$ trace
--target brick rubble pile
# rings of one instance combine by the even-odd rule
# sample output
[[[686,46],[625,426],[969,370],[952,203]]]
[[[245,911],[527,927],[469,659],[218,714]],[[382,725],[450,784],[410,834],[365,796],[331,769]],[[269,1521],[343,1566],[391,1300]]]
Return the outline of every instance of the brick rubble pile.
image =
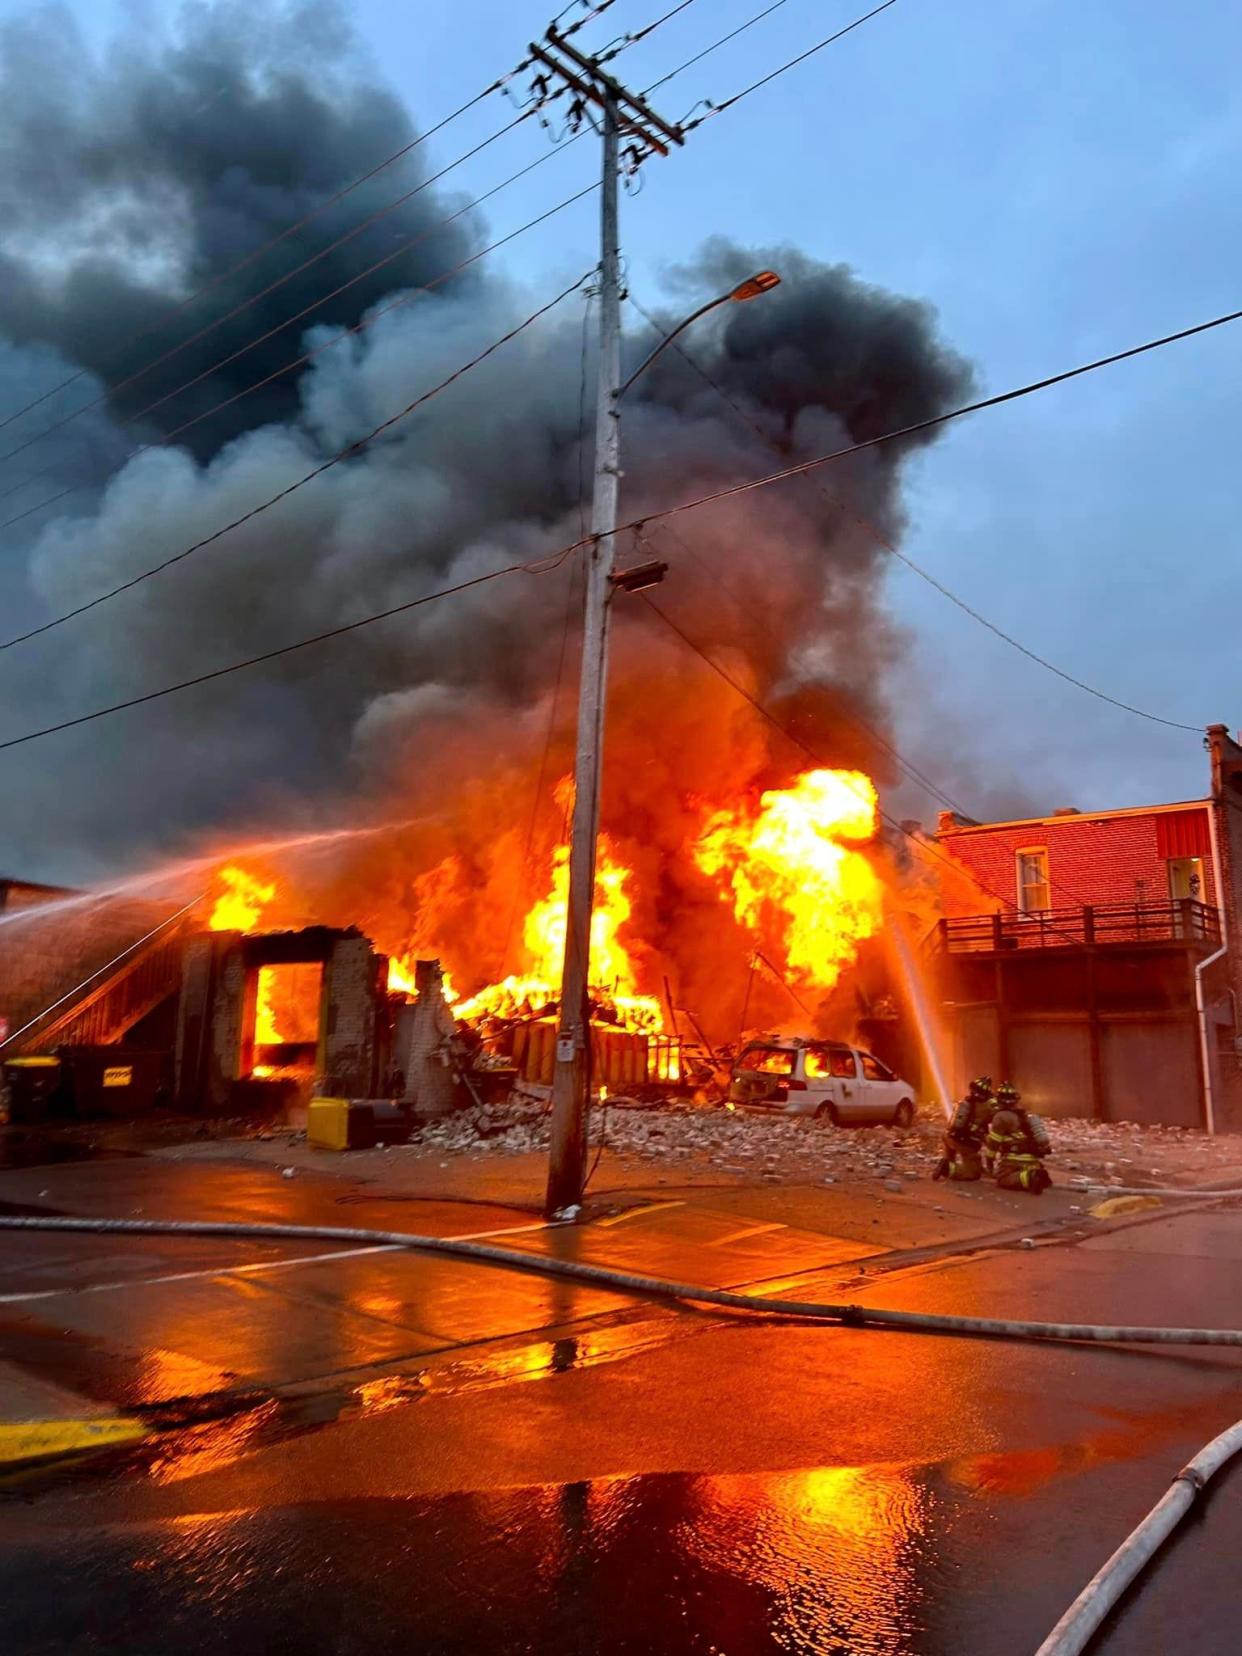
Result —
[[[670,1106],[641,1109],[613,1105],[592,1114],[591,1146],[602,1140],[611,1154],[700,1175],[705,1172],[785,1183],[827,1183],[863,1180],[906,1181],[930,1178],[939,1154],[941,1123],[924,1114],[907,1133],[886,1127],[836,1129],[814,1120],[761,1116],[719,1108]],[[1212,1182],[1214,1170],[1242,1160],[1242,1145],[1227,1138],[1213,1140],[1183,1129],[1078,1120],[1049,1122],[1054,1148],[1052,1170],[1059,1183],[1081,1178],[1109,1185]],[[474,1108],[416,1127],[411,1142],[416,1151],[439,1154],[521,1154],[548,1150],[549,1120],[545,1102],[518,1096],[502,1104]]]

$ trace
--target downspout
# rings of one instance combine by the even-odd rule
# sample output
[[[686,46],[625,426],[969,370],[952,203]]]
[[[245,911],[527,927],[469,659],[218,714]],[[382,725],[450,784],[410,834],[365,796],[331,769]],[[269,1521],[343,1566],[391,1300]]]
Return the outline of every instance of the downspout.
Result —
[[[1214,798],[1209,805],[1208,818],[1216,903],[1221,932],[1221,947],[1194,967],[1196,1012],[1198,1017],[1202,1066],[1205,1129],[1209,1136],[1216,1136],[1216,1124],[1212,1050],[1209,1034],[1204,979],[1206,969],[1224,957],[1228,951],[1228,933],[1217,824],[1216,803]]]

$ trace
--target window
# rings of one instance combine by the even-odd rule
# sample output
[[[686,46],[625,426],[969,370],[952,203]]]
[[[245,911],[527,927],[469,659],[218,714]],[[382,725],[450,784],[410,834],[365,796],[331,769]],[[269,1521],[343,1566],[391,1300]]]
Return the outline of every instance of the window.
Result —
[[[765,1074],[792,1075],[795,1053],[789,1049],[767,1048],[752,1048],[743,1053],[739,1068]]]
[[[1040,913],[1051,908],[1048,872],[1048,856],[1045,847],[1020,851],[1016,853],[1017,871],[1018,907],[1020,912],[1027,915]]]
[[[837,1078],[854,1078],[856,1074],[853,1054],[847,1047],[825,1046],[807,1048],[805,1062],[805,1073],[808,1079]]]
[[[866,1079],[874,1081],[892,1081],[894,1077],[891,1071],[872,1055],[864,1052],[859,1055],[861,1059],[863,1074]]]

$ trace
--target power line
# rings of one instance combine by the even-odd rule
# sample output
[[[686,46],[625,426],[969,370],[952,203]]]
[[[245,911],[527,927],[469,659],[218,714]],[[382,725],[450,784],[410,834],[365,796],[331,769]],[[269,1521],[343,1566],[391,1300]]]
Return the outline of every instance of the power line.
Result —
[[[666,518],[810,472],[833,461],[938,427],[961,417],[1001,405],[1100,369],[1234,322],[1242,318],[1241,309],[1177,331],[1044,378],[846,446],[792,466],[667,507],[648,511],[641,517],[617,526],[619,531]],[[1199,732],[1202,727],[1161,717],[1107,695],[1029,652],[1015,640],[1008,640],[1068,682],[1132,714],[1171,728]]]
[[[947,793],[856,712],[836,709],[836,718],[861,730],[883,750],[889,754],[907,777],[920,785],[947,808],[968,819],[973,819],[973,813]],[[733,597],[751,625],[757,625],[779,646],[781,642],[761,618],[757,616],[736,591],[726,581],[719,572],[665,524],[662,531],[675,537],[679,546],[710,575],[716,585]],[[1050,886],[1054,886],[1076,903],[1088,904],[1090,899],[1066,886],[1064,881],[1050,881]],[[991,888],[984,886],[992,895]]]
[[[808,477],[808,481],[828,504],[842,507],[891,555],[948,599],[969,616],[1019,652],[1050,672],[1101,700],[1118,707],[1127,706],[1105,692],[1074,677],[1034,651],[976,610],[972,606],[899,548],[876,523],[849,501],[832,495],[818,479]],[[777,446],[763,428],[686,349],[681,342],[674,340],[670,345],[682,358],[748,427],[769,447],[779,453]],[[660,326],[631,292],[629,302],[658,334]],[[952,809],[963,809],[947,800]],[[942,797],[935,787],[930,790]],[[1155,717],[1140,713],[1141,717]]]
[[[709,107],[703,115],[683,125],[683,131],[688,132],[700,126],[710,119],[722,113],[789,70],[795,67],[894,5],[897,0],[883,0],[874,9],[859,17],[800,54],[719,104],[708,101]]]
[[[756,615],[753,609],[721,571],[693,548],[667,523],[661,526],[663,533],[672,537],[680,548],[704,571],[715,585],[733,600],[749,625],[757,626],[779,650],[784,651],[787,643],[779,638],[763,617]],[[891,756],[902,771],[948,808],[964,815],[969,815],[965,807],[949,795],[905,757],[879,732],[858,714],[849,712],[838,714],[846,723],[851,723]]]
[[[599,55],[597,61],[601,63],[610,61],[629,47],[640,42],[670,20],[693,4],[695,0],[680,0],[671,9],[647,25],[632,33],[626,33]]]
[[[382,218],[418,195],[466,161],[471,159],[526,120],[531,112],[527,110],[421,183],[372,213],[338,238],[204,326],[96,396],[0,456],[1,464],[63,428],[83,414],[97,407],[119,392],[237,316],[351,240]]]
[[[202,539],[90,600],[21,634],[0,643],[0,650],[7,649],[38,636],[104,603],[185,559],[256,517],[345,459],[359,452],[380,435],[447,388],[579,288],[594,272],[587,272],[545,305],[533,313],[443,380],[361,438],[352,442],[288,486]],[[598,184],[593,184],[550,211],[555,212],[597,188]]]
[[[644,89],[642,95],[645,99],[655,91],[689,68],[701,61],[720,47],[731,41],[787,3],[787,0],[776,0],[769,6],[712,43]]]
[[[514,573],[543,574],[555,569],[569,552],[556,555],[555,561],[541,560],[528,564],[512,564],[421,596],[377,613],[228,665],[24,735],[0,741],[0,751],[98,719],[264,663],[360,629],[381,621]]]
[[[444,178],[447,174],[479,154],[500,138],[506,135],[536,112],[537,106],[520,111],[512,120],[416,186],[373,212],[332,242],[229,310],[151,360],[89,401],[72,410],[42,430],[0,455],[0,464],[18,455],[63,428],[81,415],[99,406],[130,385],[237,316],[354,238],[372,225]],[[234,360],[295,321],[407,252],[437,230],[459,218],[469,209],[463,208],[405,243],[386,257],[267,332],[248,343],[185,383],[165,393],[142,409],[120,421],[121,424],[130,424]],[[528,64],[528,59],[509,75],[501,78],[439,124],[332,197],[260,248],[173,307],[164,316],[176,313],[215,286],[253,261],[271,246],[284,239],[363,183],[375,176],[387,166],[404,155],[490,93],[502,87]],[[634,34],[625,36],[611,55],[615,55],[652,32],[694,0],[682,0],[683,3]],[[0,423],[0,429],[69,384],[82,377],[86,370],[80,370],[59,386]],[[0,528],[6,527],[66,497],[72,490],[63,490],[55,496],[7,520]],[[615,0],[602,0],[568,31],[565,35],[573,34],[608,8]],[[497,189],[506,187],[548,157],[542,157],[538,161],[512,175]],[[157,318],[130,341],[130,345],[148,335],[159,323],[162,318]],[[24,487],[47,472],[23,480],[16,488]],[[470,205],[476,205],[497,191],[493,189]],[[17,492],[13,488],[6,493]]]
[[[78,484],[71,484],[32,506],[0,522],[1,531],[86,488],[100,484],[124,470],[139,455],[165,446],[191,428],[304,365],[350,336],[360,334],[390,311],[413,301],[419,294],[430,291],[499,246],[498,242],[367,314],[329,340],[315,346],[254,383],[235,392],[163,434],[159,441],[139,445],[118,465]],[[331,291],[190,379],[136,412],[115,421],[118,426],[132,425],[165,403],[220,370],[409,251],[413,247],[482,204],[553,157],[554,151],[547,151],[487,191],[472,200]],[[0,493],[1,500],[54,473],[50,468],[26,478]]]
[[[162,309],[153,320],[123,342],[109,362],[114,362],[164,323],[249,266],[265,253],[302,229],[313,220],[408,154],[502,87],[525,67],[524,62],[508,75],[500,77],[430,128],[314,207],[301,217],[180,300]],[[42,404],[86,375],[90,370],[81,368],[47,392],[0,420],[0,430]]]
[[[771,725],[818,767],[826,768],[828,762],[799,737],[699,645],[664,611],[644,591],[637,594],[647,605],[681,640],[695,654]],[[934,855],[958,876],[964,875],[979,888],[1016,911],[1018,906],[1013,899],[1002,895],[971,871],[933,846],[930,841],[914,834],[899,820],[883,809],[876,801],[874,806],[878,815],[920,851]],[[1066,932],[1057,931],[1072,941],[1079,941]]]
[[[579,0],[571,0],[554,18],[551,27],[556,28],[561,22],[577,5],[581,5],[586,15],[578,19],[569,27],[562,31],[562,38],[567,38],[577,33],[614,4],[615,0]]]
[[[1242,315],[1240,311],[1180,331],[1115,354],[1030,384],[1026,386],[938,415],[904,428],[872,438],[866,439],[842,449],[757,478],[751,479],[744,483],[717,490],[690,500],[681,502],[670,507],[647,511],[643,516],[618,524],[613,533],[617,534],[640,529],[650,523],[664,520],[697,507],[758,489],[774,483],[783,481],[790,477],[803,475],[821,465],[859,451],[867,449],[897,438],[903,437],[927,428],[944,423],[965,414],[1002,403],[1072,378],[1092,370],[1139,354],[1165,344],[1185,338],[1238,319]],[[1196,725],[1183,724],[1170,720],[1161,719],[1154,715],[1142,713],[1141,710],[1127,707],[1126,710],[1135,712],[1156,722],[1175,728],[1200,733],[1200,727]],[[570,555],[589,540],[589,536],[572,542],[549,556],[554,559],[560,560]],[[0,748],[6,745],[15,745],[19,742],[31,740],[40,735],[50,733],[50,731],[37,731],[16,739],[12,739],[6,744],[0,744]],[[105,709],[68,722],[70,724],[85,722],[89,719],[99,717],[111,709]],[[383,612],[351,625],[356,626],[366,625],[373,620],[384,619],[389,612]],[[308,644],[316,642],[318,638],[312,638],[290,648],[301,648]],[[571,292],[587,278],[585,276],[565,293]],[[231,525],[217,532],[216,538],[235,525]],[[174,562],[184,556],[188,556],[188,551],[169,561]],[[155,692],[152,696],[138,699],[151,699],[164,692]],[[234,669],[224,669],[208,677],[221,676],[221,672]],[[256,510],[263,510],[266,506],[275,503],[270,501]],[[399,414],[392,419],[399,419],[403,416]],[[67,728],[66,724],[54,728]],[[8,642],[15,643],[21,641],[16,639]],[[346,451],[336,458],[342,458]],[[360,441],[370,441],[369,437]],[[192,546],[189,551],[198,549]],[[267,656],[255,659],[268,659]],[[242,663],[243,666],[251,663]],[[58,624],[54,622],[48,625]]]

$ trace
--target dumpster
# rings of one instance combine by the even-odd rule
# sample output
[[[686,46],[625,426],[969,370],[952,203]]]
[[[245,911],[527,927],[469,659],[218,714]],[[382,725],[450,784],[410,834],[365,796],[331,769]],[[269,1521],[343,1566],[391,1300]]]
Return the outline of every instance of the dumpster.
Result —
[[[14,1125],[38,1124],[65,1118],[73,1112],[60,1059],[49,1055],[9,1058],[0,1067],[0,1076],[7,1105],[7,1120]]]
[[[65,1070],[67,1087],[78,1116],[105,1116],[129,1118],[147,1113],[155,1106],[162,1083],[166,1082],[169,1063],[168,1053],[113,1045],[87,1046],[62,1046],[57,1055]]]

